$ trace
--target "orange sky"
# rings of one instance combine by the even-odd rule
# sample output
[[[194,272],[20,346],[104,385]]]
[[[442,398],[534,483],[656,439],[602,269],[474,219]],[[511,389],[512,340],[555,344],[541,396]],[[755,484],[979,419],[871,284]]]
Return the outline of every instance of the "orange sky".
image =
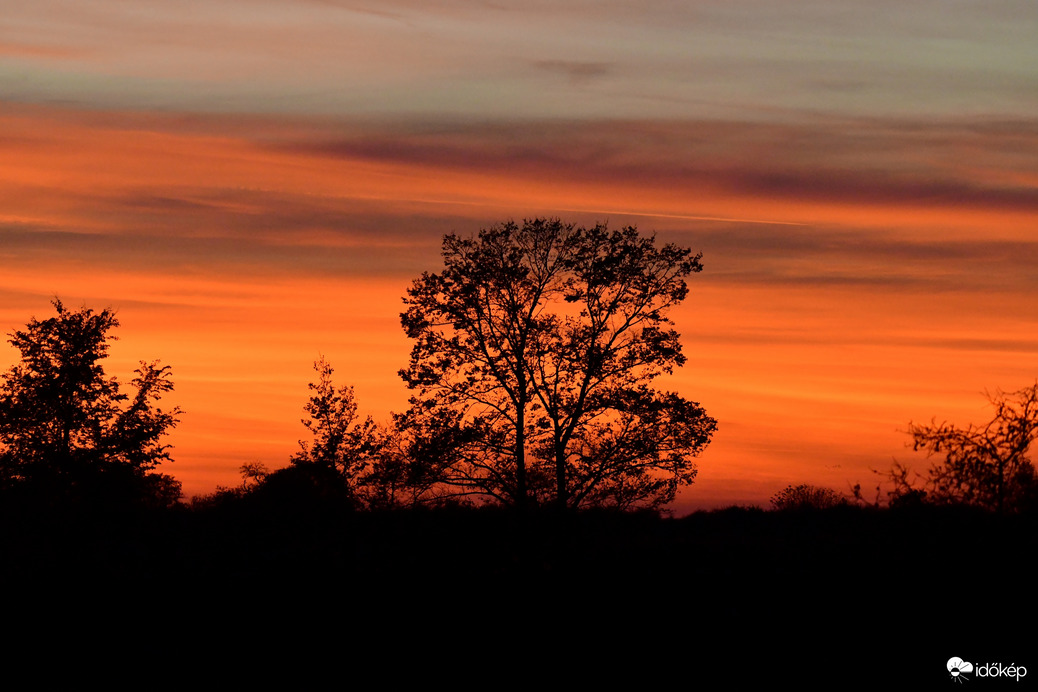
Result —
[[[983,418],[984,388],[1016,388],[1034,380],[1038,340],[1034,295],[1034,208],[985,186],[984,160],[963,161],[966,172],[944,184],[963,196],[910,197],[892,184],[865,189],[834,179],[831,193],[808,181],[806,195],[795,189],[796,177],[772,190],[747,185],[749,155],[732,146],[709,164],[726,173],[701,177],[675,156],[657,158],[656,176],[626,175],[630,169],[649,170],[644,150],[621,151],[584,175],[577,164],[585,143],[559,135],[562,148],[511,167],[494,134],[427,142],[376,123],[177,117],[18,106],[0,118],[4,244],[0,318],[8,331],[49,311],[49,297],[118,310],[122,325],[108,370],[126,378],[138,359],[160,358],[175,369],[175,402],[186,411],[173,437],[176,463],[169,468],[192,494],[237,482],[237,467],[248,460],[283,466],[303,432],[299,420],[313,361],[323,354],[335,366],[339,383],[355,385],[362,407],[379,419],[403,407],[407,392],[394,373],[406,363],[408,346],[398,322],[401,296],[411,278],[438,267],[438,241],[444,231],[471,232],[502,219],[550,213],[585,222],[632,223],[703,252],[706,270],[692,279],[692,295],[674,316],[690,362],[670,383],[718,418],[721,430],[701,460],[700,480],[681,496],[678,510],[737,502],[762,504],[788,482],[815,482],[845,490],[896,458],[909,460],[899,428],[934,415],[964,422]],[[747,127],[747,147],[782,149],[786,129]],[[656,124],[656,135],[687,146],[682,134],[717,124]],[[922,187],[912,170],[930,164],[908,145],[919,161],[898,157],[904,184]],[[928,158],[956,157],[958,124],[948,123],[948,140]],[[848,178],[864,178],[884,160],[866,151]],[[594,124],[595,128],[633,131],[638,123]],[[1001,179],[1025,179],[1029,171],[1000,169]],[[799,162],[804,175],[815,175],[810,161]]]
[[[719,431],[700,461],[700,478],[678,498],[677,511],[735,503],[763,505],[787,483],[810,482],[845,490],[898,460],[926,463],[904,448],[906,424],[935,417],[965,424],[986,419],[984,389],[1018,389],[1038,379],[1038,95],[1032,27],[1015,0],[949,15],[940,3],[892,4],[881,13],[836,0],[823,12],[782,13],[766,2],[742,16],[725,3],[619,3],[470,7],[462,3],[264,3],[262,11],[232,2],[198,3],[192,20],[174,17],[163,3],[143,2],[135,14],[109,1],[57,12],[50,0],[14,8],[0,28],[0,327],[6,333],[50,312],[49,299],[116,309],[122,322],[107,370],[127,381],[137,361],[159,358],[173,368],[176,390],[169,400],[186,411],[173,435],[175,474],[189,495],[236,483],[242,462],[282,466],[296,449],[313,360],[327,356],[340,384],[354,384],[362,409],[383,420],[408,396],[397,375],[409,352],[398,317],[407,283],[424,271],[438,269],[442,233],[469,233],[502,220],[549,215],[580,223],[631,224],[702,252],[705,270],[692,278],[690,297],[674,316],[689,363],[668,383],[719,420]],[[511,30],[527,23],[545,27],[536,43]],[[0,346],[0,368],[12,364],[17,353]]]

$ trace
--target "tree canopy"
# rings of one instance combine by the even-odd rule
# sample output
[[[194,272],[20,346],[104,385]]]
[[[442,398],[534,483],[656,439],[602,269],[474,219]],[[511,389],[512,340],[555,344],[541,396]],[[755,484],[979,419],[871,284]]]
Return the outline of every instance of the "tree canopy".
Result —
[[[294,477],[302,473],[307,475],[314,487],[342,498],[352,503],[360,503],[362,499],[360,490],[372,468],[377,464],[381,448],[386,444],[386,434],[370,416],[360,421],[354,391],[351,386],[336,386],[332,378],[334,371],[330,363],[322,357],[313,364],[317,379],[307,385],[312,393],[304,407],[305,417],[301,422],[311,434],[311,440],[299,440],[300,450],[291,458],[292,468],[298,472],[294,474],[289,470],[274,473],[267,477],[268,483],[282,483],[284,476]]]
[[[303,408],[307,416],[301,422],[312,435],[312,441],[300,440],[300,450],[292,459],[293,464],[311,464],[325,468],[343,479],[346,486],[351,487],[357,476],[364,470],[366,458],[371,451],[371,433],[375,425],[370,417],[362,421],[357,421],[357,407],[353,388],[348,386],[336,387],[332,381],[333,367],[322,357],[313,364],[318,379],[308,385],[312,395]]]
[[[176,425],[179,408],[164,410],[157,405],[161,397],[173,389],[170,367],[142,361],[131,384],[135,394],[126,395],[117,379],[106,374],[100,362],[108,355],[109,343],[117,338],[109,332],[120,324],[112,310],[68,310],[59,299],[52,301],[57,315],[45,320],[32,319],[24,329],[11,333],[9,341],[21,354],[20,361],[0,377],[0,484],[4,489],[27,488],[56,497],[103,495],[143,499],[164,504],[179,498],[179,483],[167,476],[151,472],[163,461],[170,461],[170,447],[162,438]]]
[[[654,236],[640,234],[634,226],[611,231],[601,224],[587,229],[553,219],[533,219],[520,225],[512,221],[480,230],[476,237],[444,236],[443,271],[424,274],[408,289],[401,324],[414,343],[408,367],[400,375],[415,393],[403,423],[425,447],[422,462],[444,494],[482,496],[510,504],[552,503],[561,506],[658,507],[672,501],[678,487],[692,483],[696,474],[695,458],[709,442],[717,423],[695,402],[651,386],[654,379],[685,363],[680,341],[668,313],[688,296],[687,277],[702,270],[701,256],[674,244],[657,245]]]

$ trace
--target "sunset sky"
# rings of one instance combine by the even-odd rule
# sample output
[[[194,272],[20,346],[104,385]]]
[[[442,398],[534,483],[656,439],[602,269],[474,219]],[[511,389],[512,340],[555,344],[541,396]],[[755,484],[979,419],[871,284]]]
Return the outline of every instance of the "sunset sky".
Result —
[[[410,348],[398,321],[406,286],[423,271],[439,269],[441,236],[535,216],[637,228],[702,252],[705,270],[691,279],[689,300],[673,315],[689,363],[665,385],[702,404],[720,424],[694,485],[682,492],[674,510],[760,503],[789,483],[871,487],[894,458],[924,468],[926,461],[905,448],[908,421],[982,422],[990,415],[982,392],[1031,386],[1038,377],[1038,13],[1034,0],[803,1],[543,0],[472,2],[445,0],[136,0],[0,2],[0,332],[50,315],[55,295],[71,307],[115,308],[122,323],[106,370],[126,381],[141,359],[171,364],[176,388],[168,401],[185,409],[173,437],[175,463],[162,469],[180,479],[188,496],[237,483],[244,461],[284,467],[305,432],[300,422],[315,359],[324,355],[376,420],[403,409],[408,393],[398,376]],[[17,352],[4,342],[0,369],[15,363]]]

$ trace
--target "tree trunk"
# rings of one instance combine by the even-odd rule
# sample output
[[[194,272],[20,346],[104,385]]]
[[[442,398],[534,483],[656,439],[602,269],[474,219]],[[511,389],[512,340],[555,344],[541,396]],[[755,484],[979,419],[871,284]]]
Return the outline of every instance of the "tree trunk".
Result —
[[[567,509],[569,496],[568,493],[565,445],[556,441],[555,448],[556,488],[556,504],[559,509],[562,510]]]
[[[516,443],[515,452],[516,474],[516,504],[521,510],[527,508],[529,501],[526,472],[525,455],[525,412],[523,408],[518,408],[516,422]]]

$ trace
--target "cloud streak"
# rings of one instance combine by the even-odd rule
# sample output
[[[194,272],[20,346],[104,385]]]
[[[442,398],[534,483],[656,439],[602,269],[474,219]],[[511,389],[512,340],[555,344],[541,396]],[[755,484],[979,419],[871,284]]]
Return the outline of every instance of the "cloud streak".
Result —
[[[735,4],[712,0],[689,5],[661,0],[652,2],[458,3],[291,2],[287,0],[163,3],[158,2],[69,4],[52,0],[5,7],[5,27],[19,38],[0,60],[0,93],[21,101],[57,100],[95,107],[156,107],[221,112],[322,112],[341,115],[396,113],[606,117],[766,116],[777,111],[883,115],[893,113],[943,117],[964,113],[1032,114],[1037,103],[1032,86],[1038,69],[1030,58],[1038,23],[1023,0],[985,3],[982,11],[967,3],[950,12],[940,2],[886,3],[882,12],[849,0],[795,7],[755,1]],[[561,74],[568,89],[553,88],[543,80],[547,73]]]

